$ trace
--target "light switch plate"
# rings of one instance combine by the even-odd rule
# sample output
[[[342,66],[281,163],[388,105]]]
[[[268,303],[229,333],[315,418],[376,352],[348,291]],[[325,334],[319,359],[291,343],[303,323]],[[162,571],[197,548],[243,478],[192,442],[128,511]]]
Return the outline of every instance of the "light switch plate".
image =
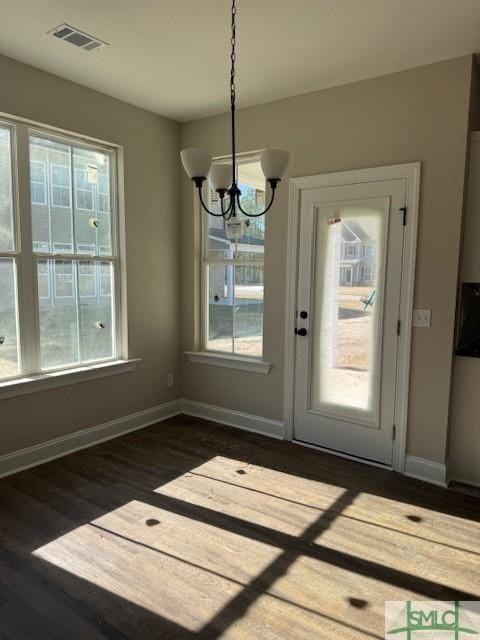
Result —
[[[414,309],[413,314],[412,323],[414,327],[429,328],[431,325],[431,310],[423,309]]]

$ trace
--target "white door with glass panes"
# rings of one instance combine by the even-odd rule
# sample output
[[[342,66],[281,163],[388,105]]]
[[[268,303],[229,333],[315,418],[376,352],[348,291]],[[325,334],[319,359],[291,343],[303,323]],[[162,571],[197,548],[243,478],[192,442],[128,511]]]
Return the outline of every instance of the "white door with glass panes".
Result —
[[[203,351],[261,359],[263,354],[263,312],[265,217],[249,218],[238,211],[236,219],[242,223],[242,232],[238,240],[231,240],[222,217],[207,215],[202,210],[203,230],[203,251],[202,262],[203,284]],[[263,210],[265,203],[265,180],[258,157],[240,158],[237,170],[237,180],[241,195],[241,204],[243,209],[253,214]],[[220,205],[217,193],[206,185],[208,203],[211,210],[220,213]]]
[[[301,197],[295,377],[295,400],[294,439],[346,454],[388,465],[392,463],[398,340],[398,327],[404,231],[402,209],[405,203],[406,180],[400,179],[304,190]]]

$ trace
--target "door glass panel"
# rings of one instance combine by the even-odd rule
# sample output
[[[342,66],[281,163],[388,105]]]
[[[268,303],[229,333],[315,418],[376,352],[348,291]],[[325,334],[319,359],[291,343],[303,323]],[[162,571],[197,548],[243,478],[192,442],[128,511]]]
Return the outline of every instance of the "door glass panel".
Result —
[[[356,418],[376,425],[379,400],[381,333],[385,263],[386,237],[389,203],[389,198],[376,198],[317,208],[316,227],[315,283],[313,318],[312,385],[310,391],[310,409],[329,415]]]

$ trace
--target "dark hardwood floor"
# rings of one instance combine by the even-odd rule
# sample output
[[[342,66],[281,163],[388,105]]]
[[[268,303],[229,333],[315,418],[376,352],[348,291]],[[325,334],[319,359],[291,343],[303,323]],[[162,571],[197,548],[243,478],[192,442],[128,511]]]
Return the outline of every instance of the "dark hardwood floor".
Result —
[[[286,443],[181,416],[0,481],[0,638],[11,640],[47,640],[154,639],[317,640],[325,638],[383,638],[384,600],[480,600],[480,499],[441,489],[391,473]]]

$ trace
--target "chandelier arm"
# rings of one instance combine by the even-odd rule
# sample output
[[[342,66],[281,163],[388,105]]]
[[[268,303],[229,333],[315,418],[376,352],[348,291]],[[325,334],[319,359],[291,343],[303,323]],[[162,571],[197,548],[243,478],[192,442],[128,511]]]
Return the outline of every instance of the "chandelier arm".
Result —
[[[250,218],[254,218],[262,216],[267,213],[273,204],[275,196],[275,190],[273,189],[271,193],[271,196],[270,201],[268,205],[262,212],[254,214],[250,213],[249,213],[243,209],[240,203],[240,197],[237,193],[237,205],[240,211],[245,215]]]
[[[228,214],[229,214],[232,208],[233,204],[233,199],[231,195],[229,199],[228,207],[224,208],[224,198],[221,198],[221,206],[222,216],[224,217]],[[229,218],[224,218],[227,219]]]
[[[215,217],[224,217],[224,213],[216,213],[210,210],[206,204],[203,198],[202,192],[202,188],[199,186],[197,186],[199,197],[199,198],[201,205],[206,212],[211,215]]]

